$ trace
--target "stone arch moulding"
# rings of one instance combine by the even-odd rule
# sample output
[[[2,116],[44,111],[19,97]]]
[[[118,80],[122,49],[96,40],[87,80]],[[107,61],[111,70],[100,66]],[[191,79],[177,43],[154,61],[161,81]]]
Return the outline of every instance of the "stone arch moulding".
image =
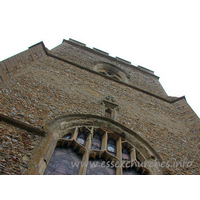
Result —
[[[109,76],[109,77],[114,79],[120,81],[127,83],[129,83],[129,76],[125,71],[118,67],[112,64],[104,62],[99,62],[101,61],[97,62],[96,62],[94,67],[94,71],[96,71],[107,76]]]
[[[120,139],[122,145],[126,144],[135,150],[135,155],[137,155],[138,161],[140,163],[139,167],[138,164],[134,169],[142,171],[141,174],[164,174],[163,172],[165,169],[158,164],[151,164],[154,163],[161,163],[162,159],[158,153],[142,138],[137,134],[131,130],[117,122],[111,119],[106,118],[101,116],[91,115],[76,114],[68,115],[61,116],[57,118],[52,122],[47,125],[47,137],[43,138],[38,147],[34,150],[32,158],[28,164],[28,168],[24,174],[38,174],[43,175],[53,154],[55,149],[64,136],[69,133],[69,131],[78,127],[82,127],[90,129],[96,129],[98,128],[106,132],[113,134]],[[92,149],[87,155],[94,154]],[[115,174],[121,174],[119,172]],[[86,149],[84,152],[88,150]],[[118,148],[124,148],[120,147]],[[105,154],[105,152],[102,153]]]

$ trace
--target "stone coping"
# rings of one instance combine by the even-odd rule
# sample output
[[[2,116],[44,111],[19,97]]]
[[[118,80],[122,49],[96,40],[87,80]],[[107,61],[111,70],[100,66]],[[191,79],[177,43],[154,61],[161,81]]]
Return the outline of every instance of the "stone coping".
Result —
[[[65,42],[75,46],[83,49],[92,53],[93,53],[106,57],[106,58],[116,62],[119,62],[120,64],[124,64],[129,67],[133,68],[140,71],[140,72],[150,75],[159,79],[159,77],[152,73],[154,72],[150,70],[143,67],[144,69],[140,69],[139,67],[132,65],[130,61],[127,61],[121,58],[117,57],[115,57],[115,58],[111,56],[107,53],[101,53],[105,51],[103,51],[98,49],[98,52],[96,48],[90,49],[92,48],[87,47],[86,45],[82,45],[82,44],[81,42],[81,46],[78,41],[74,42],[75,40],[72,41],[72,39],[67,40],[63,39],[63,42]],[[147,70],[144,70],[145,68]]]
[[[26,130],[37,134],[37,135],[44,136],[46,135],[44,134],[46,134],[44,130],[38,128],[23,122],[19,120],[13,119],[13,118],[0,113],[0,121],[4,121],[8,123],[18,127]]]

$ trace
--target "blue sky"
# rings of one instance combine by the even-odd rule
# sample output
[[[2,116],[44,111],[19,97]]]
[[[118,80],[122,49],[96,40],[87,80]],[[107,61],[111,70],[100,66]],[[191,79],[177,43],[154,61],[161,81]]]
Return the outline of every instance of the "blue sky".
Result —
[[[198,1],[193,0],[187,1],[174,0],[162,1],[154,0],[150,1],[144,0],[136,1],[132,0],[116,1],[109,0],[95,1],[84,1],[76,0],[70,1],[66,0],[48,1],[21,1],[6,0],[1,2],[1,8],[0,17],[1,21],[0,54],[0,60],[3,60],[26,49],[36,43],[43,41],[48,49],[50,49],[58,45],[65,39],[73,38],[84,43],[89,47],[95,47],[107,52],[114,57],[118,56],[129,61],[134,65],[140,65],[152,70],[160,77],[160,81],[169,96],[175,96],[179,97],[185,95],[188,102],[194,111],[200,116],[200,106],[199,102],[200,96],[199,90],[200,82],[199,74],[200,62],[200,31],[199,24],[200,14]]]

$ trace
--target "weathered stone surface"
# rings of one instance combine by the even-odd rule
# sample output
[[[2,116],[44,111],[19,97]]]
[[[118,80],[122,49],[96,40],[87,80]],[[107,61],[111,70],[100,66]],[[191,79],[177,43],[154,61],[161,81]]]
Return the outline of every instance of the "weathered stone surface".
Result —
[[[6,175],[13,174],[23,174],[24,170],[27,169],[27,164],[31,157],[32,148],[31,150],[30,147],[35,146],[37,146],[40,140],[40,137],[33,134],[24,130],[20,129],[3,122],[0,122],[0,153],[1,151],[0,158],[0,174],[8,174]]]
[[[162,156],[163,160],[170,163],[169,170],[171,174],[200,174],[199,161],[199,135],[200,131],[195,124],[197,119],[188,113],[187,103],[178,103],[172,104],[127,86],[77,67],[49,56],[43,56],[25,66],[24,64],[19,65],[16,73],[1,86],[0,95],[1,95],[0,106],[0,112],[4,114],[39,128],[45,127],[57,117],[66,114],[85,114],[102,115],[102,100],[109,95],[115,98],[115,102],[119,107],[119,109],[116,121],[124,125],[138,134],[144,139]],[[1,142],[0,149],[2,154],[0,165],[1,174],[22,174],[27,167],[28,161],[31,157],[41,138],[31,133],[2,122],[0,124]],[[66,44],[52,50],[57,55],[73,61],[88,68],[92,69],[95,61],[99,61],[111,62],[126,71],[130,76],[130,83],[163,97],[167,97],[164,91],[158,81],[150,75],[144,74],[138,72],[123,65],[85,51]],[[193,162],[192,166],[186,167],[172,165],[176,161],[182,162],[184,161]],[[185,118],[186,115],[191,118]]]
[[[130,79],[129,81],[131,85],[137,86],[143,89],[158,95],[165,97],[167,96],[165,92],[159,82],[157,77],[152,76],[152,73],[142,73],[141,70],[138,70],[133,67],[131,67],[130,63],[128,66],[121,63],[120,63],[116,58],[115,61],[108,56],[104,56],[96,54],[96,52],[92,51],[88,48],[90,50],[86,50],[87,48],[82,49],[81,47],[78,47],[65,42],[63,42],[63,43],[52,50],[52,53],[55,54],[55,55],[76,63],[85,67],[93,70],[95,65],[95,62],[99,62],[101,61],[112,64],[122,69],[129,75]]]

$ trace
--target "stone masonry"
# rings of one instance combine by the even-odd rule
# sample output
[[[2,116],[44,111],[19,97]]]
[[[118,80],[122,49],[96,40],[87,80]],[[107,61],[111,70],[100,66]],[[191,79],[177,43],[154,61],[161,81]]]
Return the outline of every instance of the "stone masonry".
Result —
[[[190,107],[186,101],[185,97],[169,97],[159,82],[159,78],[152,71],[139,66],[138,67],[131,65],[131,63],[120,58],[113,58],[107,53],[95,48],[91,49],[79,42],[70,39],[69,41],[63,40],[62,44],[50,51],[45,47],[43,43],[39,43],[31,47],[27,50],[6,60],[0,62],[0,100],[0,112],[3,116],[7,116],[10,120],[6,121],[1,116],[0,129],[0,138],[1,142],[0,147],[1,154],[0,167],[1,174],[23,174],[28,168],[28,164],[34,154],[34,149],[36,149],[43,137],[34,130],[27,130],[26,124],[40,130],[46,131],[48,124],[58,117],[71,114],[90,114],[100,116],[102,115],[102,101],[107,96],[112,96],[119,108],[116,121],[133,131],[141,137],[147,142],[157,151],[164,161],[171,163],[168,169],[168,174],[200,174],[200,121],[198,117]],[[118,67],[126,72],[128,76],[129,83],[124,83],[120,81],[109,78],[95,71],[94,66],[99,62],[106,62]],[[192,165],[188,167],[182,166],[172,166],[175,161],[179,162],[188,161],[192,162]],[[23,128],[17,122],[25,123]],[[14,125],[12,119],[17,121]]]

